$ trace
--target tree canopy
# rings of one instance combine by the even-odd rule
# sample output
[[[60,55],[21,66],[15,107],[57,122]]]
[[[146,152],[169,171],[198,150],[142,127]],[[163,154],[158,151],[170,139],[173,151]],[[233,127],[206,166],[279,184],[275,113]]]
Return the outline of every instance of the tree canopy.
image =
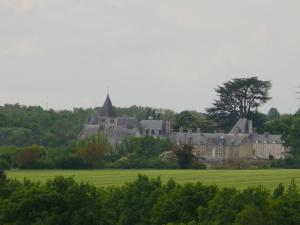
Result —
[[[248,78],[236,78],[232,80],[225,82],[222,86],[218,86],[215,90],[218,96],[218,99],[214,100],[213,107],[207,109],[208,114],[219,122],[224,121],[231,125],[240,118],[247,118],[251,119],[257,111],[258,107],[270,100],[269,91],[271,87],[271,82],[259,80],[258,77],[250,77]]]
[[[134,182],[129,182],[120,187],[97,188],[87,183],[78,183],[72,178],[57,177],[44,184],[36,183],[26,180],[22,182],[7,179],[4,174],[0,172],[0,224],[11,225],[93,225],[200,225],[218,224],[223,225],[293,225],[300,224],[300,191],[293,180],[287,188],[279,184],[273,193],[261,186],[255,187],[249,187],[243,190],[238,190],[234,188],[220,188],[216,186],[196,183],[177,184],[173,179],[164,184],[159,178],[151,179],[141,174]]]

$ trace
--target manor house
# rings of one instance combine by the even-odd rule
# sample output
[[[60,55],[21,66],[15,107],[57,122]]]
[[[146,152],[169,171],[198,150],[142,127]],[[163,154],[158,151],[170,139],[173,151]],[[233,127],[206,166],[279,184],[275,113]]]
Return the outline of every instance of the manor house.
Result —
[[[148,119],[139,121],[134,117],[117,117],[109,95],[108,94],[102,107],[87,119],[79,135],[79,139],[84,139],[88,137],[105,134],[113,147],[121,143],[124,138],[130,136],[138,137],[145,136],[151,136],[169,139],[176,144],[189,144],[193,145],[193,153],[195,157],[208,161],[236,160],[243,159],[281,159],[285,158],[286,151],[280,135],[272,135],[268,133],[262,134],[258,134],[253,131],[252,121],[244,118],[239,120],[229,133],[202,133],[200,129],[193,133],[191,129],[187,132],[172,132],[170,121]]]
[[[180,132],[176,132],[170,133],[169,138],[174,142],[178,144],[189,144],[193,145],[193,154],[200,159],[208,161],[237,160],[242,159],[262,159],[266,160],[271,159],[284,159],[286,153],[285,148],[281,139],[281,135],[272,135],[268,133],[262,134],[256,134],[253,130],[251,120],[244,119],[240,119],[229,133],[202,133],[198,128],[198,132],[194,133],[191,131],[186,133]]]

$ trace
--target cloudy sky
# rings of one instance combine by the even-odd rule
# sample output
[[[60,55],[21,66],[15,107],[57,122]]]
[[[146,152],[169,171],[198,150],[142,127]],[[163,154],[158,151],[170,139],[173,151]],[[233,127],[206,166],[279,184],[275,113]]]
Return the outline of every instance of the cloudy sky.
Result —
[[[296,94],[300,81],[300,0],[294,0],[125,0],[0,0],[0,104],[13,103],[47,106],[57,109],[71,109],[75,107],[92,107],[101,105],[104,100],[108,85],[114,105],[121,106],[139,105],[168,108],[178,111],[185,109],[193,109],[201,111],[210,106],[215,96],[214,88],[230,78],[256,76],[264,80],[271,80],[273,84],[271,93],[273,100],[260,109],[265,112],[271,107],[277,107],[280,112],[295,112],[299,105]]]

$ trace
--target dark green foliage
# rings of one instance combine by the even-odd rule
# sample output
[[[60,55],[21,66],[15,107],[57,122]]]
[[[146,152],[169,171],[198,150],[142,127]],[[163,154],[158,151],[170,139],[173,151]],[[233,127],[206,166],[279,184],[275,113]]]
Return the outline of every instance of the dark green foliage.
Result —
[[[181,129],[186,132],[188,129],[192,129],[195,133],[199,127],[201,132],[209,132],[213,131],[214,127],[214,122],[207,117],[206,115],[199,113],[195,111],[182,111],[182,112],[175,115],[175,119],[174,122],[173,127],[177,132]]]
[[[38,145],[34,145],[27,147],[16,148],[16,147],[7,146],[0,147],[0,168],[7,169],[11,168],[34,169],[74,169],[97,168],[152,168],[170,168],[174,169],[178,168],[177,164],[172,162],[164,162],[159,159],[161,153],[170,149],[173,145],[169,140],[165,139],[155,138],[150,136],[137,138],[133,137],[129,137],[113,151],[106,137],[102,135],[98,137],[91,137],[85,140],[80,141],[68,147],[55,147],[45,148]]]
[[[282,134],[286,135],[289,131],[291,126],[292,126],[295,116],[291,115],[283,115],[278,118],[272,119],[273,120],[268,120],[265,125],[265,131],[274,134]]]
[[[59,158],[55,161],[55,168],[62,169],[82,169],[87,168],[87,166],[83,159],[83,158],[78,155],[74,154],[70,154],[70,155],[63,156]]]
[[[280,113],[278,112],[277,108],[271,108],[268,113],[267,116],[271,119],[275,119],[280,117]]]
[[[6,174],[5,174],[3,169],[0,169],[0,182],[5,182],[6,178]]]
[[[294,117],[293,123],[290,128],[286,134],[286,145],[291,149],[291,153],[294,158],[300,158],[300,117],[299,115]]]
[[[213,107],[206,109],[209,114],[222,129],[233,126],[236,121],[240,118],[253,118],[257,112],[258,107],[270,100],[269,91],[271,87],[271,82],[259,80],[258,77],[252,77],[248,78],[237,78],[226,82],[221,86],[217,87],[215,90],[218,96],[218,99],[214,100]]]
[[[276,199],[277,199],[284,194],[284,190],[285,190],[284,186],[281,182],[275,189],[273,193],[273,198]]]
[[[99,194],[95,187],[85,184],[78,184],[72,179],[59,177],[52,181],[49,181],[45,187],[38,184],[33,184],[27,185],[25,183],[14,190],[11,194],[1,201],[0,212],[0,223],[3,224],[29,225],[36,224],[50,225],[55,224],[59,225],[68,224],[76,225],[83,224],[89,225],[98,224],[106,224],[101,222],[102,212],[101,202],[99,198]]]
[[[0,224],[11,225],[103,225],[210,225],[296,225],[300,224],[300,192],[293,181],[286,191],[281,187],[276,197],[262,187],[253,187],[240,191],[233,188],[219,189],[215,186],[209,186],[198,183],[178,185],[172,179],[163,185],[159,178],[153,179],[140,175],[137,180],[120,187],[113,187],[98,189],[91,185],[84,183],[76,183],[73,178],[58,177],[44,184],[34,183],[26,180],[22,183],[5,179],[0,179]]]
[[[115,108],[116,113],[118,117],[125,116],[131,117],[135,117],[139,120],[149,119],[149,118],[161,120],[167,120],[171,122],[173,122],[174,121],[175,113],[174,111],[166,109],[156,109],[148,107],[143,107],[134,105],[128,108],[121,108],[119,107]]]
[[[42,160],[45,156],[45,150],[42,146],[34,145],[33,146],[24,148],[19,151],[17,155],[16,160],[18,168],[25,169],[36,169],[43,168],[42,161]]]
[[[284,115],[276,119],[270,121],[266,123],[266,130],[272,133],[277,134],[282,134],[282,137],[285,142],[286,147],[290,149],[289,154],[287,159],[282,161],[276,162],[274,162],[274,165],[281,165],[288,168],[288,167],[299,168],[300,164],[300,117],[299,113],[294,115]]]
[[[11,168],[9,163],[5,160],[1,160],[0,158],[0,170],[7,170]]]
[[[191,167],[193,161],[192,146],[187,144],[185,144],[181,146],[174,146],[174,148],[172,150],[176,156],[179,168],[186,169]]]
[[[8,105],[0,106],[0,145],[28,146],[34,144],[38,144],[46,146],[65,146],[72,141],[76,140],[77,136],[81,129],[84,122],[91,111],[90,109],[84,110],[79,108],[72,111],[65,111],[44,110],[40,107],[32,106],[27,107],[16,104],[17,105]]]
[[[163,139],[157,138],[150,136],[146,136],[144,137],[129,137],[123,141],[123,143],[117,147],[118,157],[119,159],[114,163],[113,167],[124,168],[174,168],[173,164],[161,162],[159,159],[160,154],[170,149],[174,145],[167,139]]]
[[[169,222],[189,222],[193,217],[193,219],[197,218],[197,209],[200,205],[204,207],[208,207],[208,202],[213,198],[217,191],[217,188],[214,186],[204,186],[199,183],[195,184],[186,184],[182,186],[175,185],[173,184],[170,190],[170,183],[167,185],[168,191],[161,196],[157,201],[152,210],[152,224],[165,224]]]
[[[35,142],[34,140],[33,142],[33,131],[30,129],[24,128],[8,127],[0,128],[0,142],[2,146],[5,145],[25,146],[29,145]]]

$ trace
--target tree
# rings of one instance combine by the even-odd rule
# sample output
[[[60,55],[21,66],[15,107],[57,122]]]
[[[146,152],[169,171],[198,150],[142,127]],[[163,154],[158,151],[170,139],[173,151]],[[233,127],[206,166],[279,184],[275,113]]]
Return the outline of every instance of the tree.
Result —
[[[268,220],[264,218],[264,216],[260,209],[259,209],[253,205],[247,205],[241,212],[236,215],[236,219],[234,225],[248,225],[249,223],[249,221],[251,221],[251,225],[262,225],[267,224]]]
[[[191,129],[196,132],[197,128],[200,128],[202,132],[203,131],[208,132],[212,131],[213,123],[213,121],[209,120],[209,119],[206,115],[199,113],[195,111],[183,111],[175,115],[174,123],[173,128],[178,131],[181,127],[184,131],[188,131],[186,130]]]
[[[269,114],[267,114],[270,119],[275,119],[280,117],[280,113],[278,112],[277,108],[271,108],[268,113]]]
[[[6,180],[6,176],[5,172],[1,169],[0,170],[0,183]]]
[[[92,143],[88,143],[85,147],[79,150],[79,154],[84,160],[87,165],[92,168],[96,168],[101,167],[103,160],[104,157],[107,152],[107,148],[106,146],[102,144]]]
[[[17,156],[17,164],[19,168],[28,169],[39,168],[39,165],[41,161],[45,154],[45,149],[41,146],[37,145],[33,145],[33,146],[25,148],[20,151]]]
[[[219,98],[215,100],[212,107],[207,109],[207,111],[212,118],[216,119],[219,124],[224,125],[224,124],[231,125],[235,122],[240,118],[251,118],[257,111],[258,107],[270,100],[269,91],[271,87],[271,82],[259,80],[258,77],[252,77],[248,78],[238,78],[225,82],[222,86],[218,86],[215,90]]]
[[[192,146],[187,144],[182,145],[184,146],[176,146],[171,150],[175,153],[178,163],[179,167],[185,169],[190,167],[192,163],[193,159],[192,148]]]
[[[106,152],[107,152],[107,148],[103,145],[92,143],[90,143],[82,149],[79,153],[82,157],[87,165],[93,168],[99,167],[101,164]]]
[[[182,128],[186,130],[187,129],[192,128],[194,129],[197,125],[197,119],[195,115],[192,112],[188,111],[182,111],[182,112],[178,114],[175,116],[174,127],[176,130],[180,130],[178,129]]]
[[[286,136],[286,142],[287,146],[291,149],[292,156],[295,158],[300,157],[300,118],[299,114],[298,116],[296,115],[290,128]]]

